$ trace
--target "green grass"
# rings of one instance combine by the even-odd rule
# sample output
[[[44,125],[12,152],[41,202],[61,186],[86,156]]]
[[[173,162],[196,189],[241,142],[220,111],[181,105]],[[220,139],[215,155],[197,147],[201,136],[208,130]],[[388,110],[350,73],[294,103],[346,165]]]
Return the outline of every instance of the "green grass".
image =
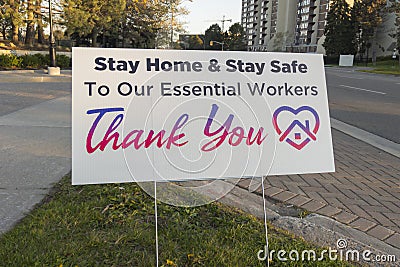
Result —
[[[15,227],[0,238],[0,266],[155,266],[155,224],[153,199],[143,192],[137,184],[72,186],[69,174],[56,187],[51,195],[38,207]],[[240,211],[218,204],[211,204],[196,208],[179,208],[159,203],[158,214],[160,262],[162,266],[265,266],[265,262],[260,262],[257,258],[257,252],[264,247],[264,230],[262,221]],[[270,225],[269,227],[270,249],[301,250],[316,248],[306,242]],[[319,262],[290,262],[282,263],[275,260],[270,266],[351,266],[347,263],[327,261]]]
[[[372,64],[368,64],[374,68],[371,70],[362,70],[362,72],[374,73],[381,74],[400,75],[400,68],[399,61],[397,60],[386,60],[384,61],[378,61],[376,62],[376,66],[372,66]]]

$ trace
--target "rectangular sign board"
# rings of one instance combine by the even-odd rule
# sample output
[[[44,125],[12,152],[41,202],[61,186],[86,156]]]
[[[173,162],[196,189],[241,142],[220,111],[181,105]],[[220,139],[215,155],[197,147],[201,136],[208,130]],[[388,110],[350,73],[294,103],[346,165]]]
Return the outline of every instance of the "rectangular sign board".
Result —
[[[352,67],[354,63],[354,55],[340,55],[339,60],[339,66],[348,67]]]
[[[119,49],[73,48],[73,119],[72,124],[73,184],[83,184],[210,179],[330,172],[334,172],[334,164],[326,84],[322,55],[276,53]]]

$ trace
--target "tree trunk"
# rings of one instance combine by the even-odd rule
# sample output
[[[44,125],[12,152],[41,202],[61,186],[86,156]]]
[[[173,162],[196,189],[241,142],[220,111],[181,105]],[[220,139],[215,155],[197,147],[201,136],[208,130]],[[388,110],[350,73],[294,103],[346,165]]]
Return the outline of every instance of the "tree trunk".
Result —
[[[37,31],[38,35],[38,43],[41,44],[45,44],[46,41],[44,35],[43,26],[41,20],[40,22],[38,21]]]
[[[6,37],[7,27],[5,26],[2,27],[2,32],[3,40],[6,40]]]
[[[372,48],[373,48],[372,53],[372,60],[373,66],[376,66],[376,56],[377,58],[376,51],[376,45],[373,45]],[[373,39],[373,43],[376,44],[376,39],[378,27],[376,27],[374,28]]]
[[[32,46],[34,42],[35,33],[34,24],[35,26],[34,15],[34,0],[28,0],[27,3],[27,23],[25,40],[25,44],[31,46]]]
[[[93,28],[91,35],[92,43],[92,47],[97,47],[97,39],[99,31],[97,28]]]
[[[18,44],[19,42],[18,36],[19,34],[19,25],[18,25],[16,17],[18,13],[18,8],[14,0],[10,0],[10,7],[13,13],[11,16],[12,37],[11,39],[14,44]]]
[[[12,27],[12,42],[17,45],[19,42],[19,27],[15,24],[13,22]]]
[[[40,44],[44,44],[45,42],[44,34],[43,29],[43,16],[41,12],[41,6],[42,2],[41,0],[37,0],[36,3],[37,22],[38,43]]]

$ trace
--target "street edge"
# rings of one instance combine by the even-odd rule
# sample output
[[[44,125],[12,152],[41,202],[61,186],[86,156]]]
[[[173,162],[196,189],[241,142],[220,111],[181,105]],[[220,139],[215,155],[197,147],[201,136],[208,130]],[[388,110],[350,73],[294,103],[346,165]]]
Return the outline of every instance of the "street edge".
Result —
[[[331,118],[331,127],[341,132],[375,147],[388,153],[399,158],[400,158],[400,145],[394,142],[366,131],[336,119]]]

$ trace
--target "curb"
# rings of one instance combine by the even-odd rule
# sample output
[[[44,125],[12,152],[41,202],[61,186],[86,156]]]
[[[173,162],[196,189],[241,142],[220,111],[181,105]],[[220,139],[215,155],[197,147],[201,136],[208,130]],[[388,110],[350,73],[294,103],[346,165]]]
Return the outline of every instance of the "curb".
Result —
[[[59,76],[55,77],[49,76],[47,77],[43,76],[33,77],[22,76],[12,77],[3,77],[0,73],[0,83],[40,83],[44,82],[51,83],[60,83],[58,82],[66,83],[70,83],[72,80],[72,78],[67,76]]]
[[[61,82],[69,83],[72,82],[72,72],[69,70],[63,70],[60,76],[49,76],[46,70],[16,70],[14,71],[0,71],[0,83],[35,83],[46,82],[50,83]]]
[[[366,131],[348,124],[333,118],[331,118],[331,127],[341,132],[357,139],[384,151],[396,157],[400,158],[400,145],[394,142]]]

